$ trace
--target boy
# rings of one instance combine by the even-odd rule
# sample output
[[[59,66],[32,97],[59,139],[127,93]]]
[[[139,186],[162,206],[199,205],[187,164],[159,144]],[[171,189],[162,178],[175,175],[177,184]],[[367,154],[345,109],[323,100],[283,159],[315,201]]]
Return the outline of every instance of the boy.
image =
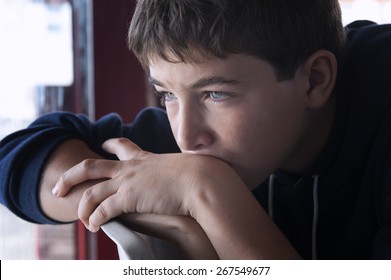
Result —
[[[132,125],[123,125],[117,116],[110,115],[93,124],[84,117],[65,113],[52,114],[40,118],[27,129],[9,136],[1,142],[2,202],[23,219],[43,223],[68,222],[80,218],[91,231],[97,231],[100,225],[112,218],[118,217],[136,229],[174,241],[188,258],[257,259],[290,259],[296,258],[347,259],[391,258],[391,223],[390,218],[391,180],[389,151],[391,146],[390,81],[387,77],[390,70],[391,27],[364,22],[350,25],[348,50],[345,58],[346,35],[341,23],[340,9],[337,0],[315,0],[177,1],[139,0],[129,31],[129,45],[147,71],[151,82],[166,108],[166,113],[158,109],[147,109],[139,115]]]

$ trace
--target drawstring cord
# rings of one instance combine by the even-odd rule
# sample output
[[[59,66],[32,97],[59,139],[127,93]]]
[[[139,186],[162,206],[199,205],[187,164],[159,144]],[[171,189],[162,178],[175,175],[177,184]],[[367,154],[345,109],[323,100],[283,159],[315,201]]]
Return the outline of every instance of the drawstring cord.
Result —
[[[319,175],[314,175],[313,178],[313,210],[312,233],[312,237],[311,235],[312,241],[312,258],[313,260],[317,259],[317,229],[319,209],[318,194]],[[268,212],[271,219],[274,220],[273,202],[274,192],[274,185],[275,175],[273,174],[269,176],[268,192]]]
[[[313,178],[314,182],[313,183],[313,212],[312,233],[312,259],[315,260],[317,259],[317,230],[318,218],[319,210],[318,193],[318,189],[319,175],[314,175]]]
[[[273,193],[274,187],[274,183],[275,175],[273,174],[271,174],[269,178],[268,191],[268,211],[269,215],[272,220],[274,219],[274,215],[273,211],[274,207],[273,208],[273,203],[274,191]]]

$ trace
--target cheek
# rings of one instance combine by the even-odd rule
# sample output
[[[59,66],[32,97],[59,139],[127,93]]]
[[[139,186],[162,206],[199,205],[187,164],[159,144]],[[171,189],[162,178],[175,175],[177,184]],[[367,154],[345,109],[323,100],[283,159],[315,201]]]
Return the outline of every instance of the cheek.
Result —
[[[177,124],[177,120],[175,116],[177,116],[177,110],[174,108],[166,108],[166,111],[167,115],[170,125],[172,131],[175,138],[176,138],[177,130],[178,129]]]
[[[279,106],[264,108],[256,108],[240,115],[235,123],[235,129],[230,131],[232,132],[231,144],[237,147],[237,157],[250,168],[260,168],[271,171],[275,168],[280,167],[284,160],[286,155],[289,154],[300,138],[303,124],[303,109],[299,106],[283,106]],[[233,144],[232,139],[236,139]]]

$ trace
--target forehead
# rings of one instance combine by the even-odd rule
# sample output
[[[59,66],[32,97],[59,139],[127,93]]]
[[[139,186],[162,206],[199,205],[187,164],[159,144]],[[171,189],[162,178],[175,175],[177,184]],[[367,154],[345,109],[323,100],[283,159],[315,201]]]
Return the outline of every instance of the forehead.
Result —
[[[158,58],[153,59],[148,66],[149,70],[150,80],[155,84],[157,82],[165,84],[174,83],[180,83],[184,84],[193,82],[200,79],[210,77],[221,77],[225,79],[234,80],[241,82],[249,82],[255,79],[260,79],[274,81],[276,80],[275,72],[272,66],[267,62],[251,55],[237,54],[232,54],[224,58],[220,58],[209,56],[204,57],[196,61],[186,62],[178,62],[180,61],[171,62]]]

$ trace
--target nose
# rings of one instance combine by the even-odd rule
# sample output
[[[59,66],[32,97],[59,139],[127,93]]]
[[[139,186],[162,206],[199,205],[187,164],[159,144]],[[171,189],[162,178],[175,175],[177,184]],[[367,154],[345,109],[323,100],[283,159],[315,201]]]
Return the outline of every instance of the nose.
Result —
[[[182,106],[178,111],[174,119],[175,127],[174,132],[177,143],[182,152],[196,152],[201,151],[206,148],[210,146],[214,142],[214,138],[212,130],[209,125],[207,119],[206,115],[203,113],[201,108],[196,108],[187,106]]]

